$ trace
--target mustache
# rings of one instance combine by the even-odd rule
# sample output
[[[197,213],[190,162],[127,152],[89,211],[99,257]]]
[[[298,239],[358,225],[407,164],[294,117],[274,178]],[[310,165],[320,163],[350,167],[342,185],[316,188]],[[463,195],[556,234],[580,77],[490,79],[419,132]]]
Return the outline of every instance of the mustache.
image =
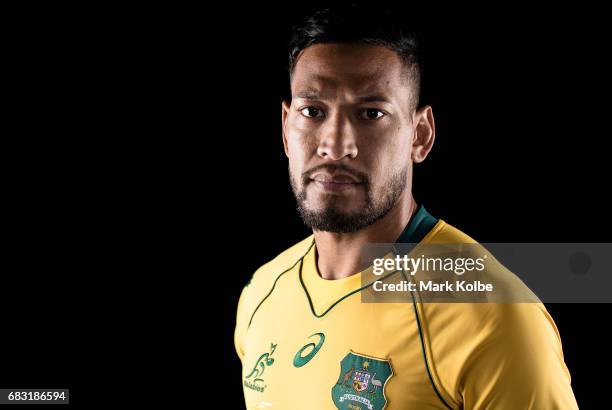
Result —
[[[317,172],[323,170],[330,172],[328,173],[341,172],[350,175],[354,177],[364,185],[369,187],[369,178],[367,174],[357,170],[351,167],[344,164],[337,164],[330,163],[326,164],[321,164],[310,169],[306,171],[302,174],[302,181],[304,186],[311,181],[312,175]]]

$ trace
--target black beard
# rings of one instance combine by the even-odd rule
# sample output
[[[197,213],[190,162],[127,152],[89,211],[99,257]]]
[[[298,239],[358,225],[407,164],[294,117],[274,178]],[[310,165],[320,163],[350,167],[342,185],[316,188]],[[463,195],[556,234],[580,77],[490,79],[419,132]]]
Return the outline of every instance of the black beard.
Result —
[[[298,190],[293,176],[290,171],[290,183],[297,202],[297,209],[305,225],[314,230],[338,233],[354,233],[372,224],[386,215],[395,205],[398,201],[406,186],[407,176],[407,167],[392,176],[390,180],[385,186],[389,187],[380,201],[375,202],[371,191],[371,186],[368,179],[362,181],[365,193],[365,207],[360,211],[349,213],[343,212],[337,209],[332,202],[329,206],[324,209],[315,211],[309,209],[305,206],[306,200],[306,191],[305,187],[308,183],[312,183],[308,178],[304,177],[302,183],[303,190]]]

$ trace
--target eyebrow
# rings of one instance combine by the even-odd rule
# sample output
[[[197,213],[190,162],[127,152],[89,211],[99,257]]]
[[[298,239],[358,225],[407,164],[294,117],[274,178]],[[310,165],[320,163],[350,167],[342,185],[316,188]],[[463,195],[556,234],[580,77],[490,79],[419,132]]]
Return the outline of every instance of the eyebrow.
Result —
[[[303,91],[296,93],[295,97],[303,99],[312,100],[320,99],[319,96],[318,92],[313,90],[305,90],[307,91]]]
[[[363,102],[386,102],[384,103],[390,102],[388,98],[382,95],[376,94],[372,94],[374,95],[368,95],[360,97],[357,98],[358,101]]]
[[[368,95],[357,97],[357,102],[382,102],[386,103],[390,102],[388,98],[382,95],[376,94]],[[297,98],[309,100],[317,100],[321,99],[321,98],[318,92],[313,90],[308,90],[296,93],[295,97]]]

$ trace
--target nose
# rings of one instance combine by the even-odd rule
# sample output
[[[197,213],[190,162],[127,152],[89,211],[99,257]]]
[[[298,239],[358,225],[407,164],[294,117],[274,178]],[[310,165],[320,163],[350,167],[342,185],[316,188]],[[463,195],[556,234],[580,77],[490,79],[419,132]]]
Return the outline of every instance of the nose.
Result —
[[[317,153],[320,157],[331,160],[339,160],[348,157],[352,159],[357,157],[358,151],[354,127],[349,117],[337,111],[333,116],[329,117],[324,125],[320,130],[321,136],[317,149]]]

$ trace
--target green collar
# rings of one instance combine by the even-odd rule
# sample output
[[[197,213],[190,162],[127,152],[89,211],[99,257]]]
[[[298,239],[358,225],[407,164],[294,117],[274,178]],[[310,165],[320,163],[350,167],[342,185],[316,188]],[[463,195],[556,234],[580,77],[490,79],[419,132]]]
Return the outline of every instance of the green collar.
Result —
[[[420,205],[418,209],[411,219],[406,227],[396,242],[397,243],[419,243],[431,229],[435,226],[438,221],[438,219],[434,217],[425,209],[423,205]]]

